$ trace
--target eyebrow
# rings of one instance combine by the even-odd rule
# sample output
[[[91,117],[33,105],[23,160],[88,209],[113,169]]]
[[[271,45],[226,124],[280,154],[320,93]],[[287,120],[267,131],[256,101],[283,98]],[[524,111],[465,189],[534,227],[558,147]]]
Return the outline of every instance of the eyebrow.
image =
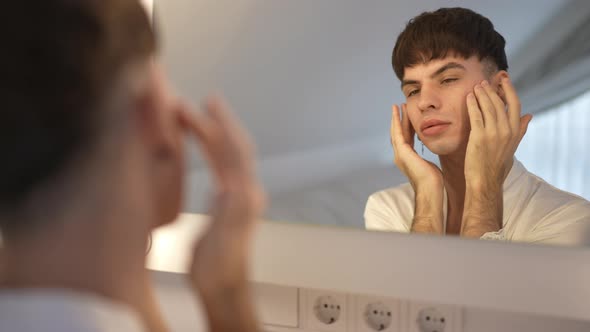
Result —
[[[457,69],[466,70],[465,66],[462,65],[456,62],[449,62],[441,67],[432,74],[430,76],[431,79],[443,73],[448,70],[453,69]],[[414,80],[403,80],[401,86],[402,90],[406,85],[418,84],[421,82]]]

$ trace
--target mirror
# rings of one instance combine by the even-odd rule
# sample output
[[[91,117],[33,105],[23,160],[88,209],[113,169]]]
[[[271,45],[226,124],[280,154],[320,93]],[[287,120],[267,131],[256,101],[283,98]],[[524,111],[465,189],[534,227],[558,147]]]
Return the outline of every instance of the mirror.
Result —
[[[529,207],[530,216],[521,211],[527,195],[536,193],[533,173],[544,179],[551,185],[590,200],[590,156],[588,127],[590,123],[590,39],[590,3],[581,0],[469,1],[372,2],[331,0],[266,1],[262,0],[245,1],[217,0],[213,1],[168,0],[155,3],[156,19],[162,39],[162,58],[174,83],[182,93],[197,102],[212,91],[219,91],[230,101],[257,144],[259,171],[270,197],[270,206],[265,219],[364,228],[364,213],[368,197],[374,193],[406,183],[409,179],[394,166],[389,134],[392,104],[402,104],[406,99],[391,66],[392,49],[398,36],[410,19],[423,12],[445,7],[463,6],[488,17],[505,39],[510,74],[522,103],[524,113],[533,113],[534,117],[516,154],[518,169],[507,181],[528,182],[526,194],[518,184],[505,196],[504,215],[508,220],[527,220],[528,227],[511,221],[512,234],[520,232],[519,239],[537,243],[551,243],[555,234],[570,232],[571,244],[584,244],[587,204],[580,200],[575,207],[566,211],[558,207],[542,210],[562,199],[569,202],[570,196],[548,194]],[[187,212],[206,213],[207,176],[200,158],[193,157],[186,206]],[[439,158],[416,141],[415,150],[426,159],[437,163]],[[573,219],[579,224],[557,230],[562,222]],[[510,239],[510,234],[495,234],[496,238]],[[552,217],[542,224],[534,220],[548,216]],[[517,228],[535,229],[535,236]],[[381,225],[373,228],[393,230]]]

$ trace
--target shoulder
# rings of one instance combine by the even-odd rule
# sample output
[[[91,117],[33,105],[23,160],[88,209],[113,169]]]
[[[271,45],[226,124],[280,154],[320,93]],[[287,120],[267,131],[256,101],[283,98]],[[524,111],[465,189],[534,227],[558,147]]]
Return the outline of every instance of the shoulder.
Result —
[[[144,331],[141,321],[135,311],[123,304],[112,302],[101,297],[72,291],[47,289],[39,290],[32,289],[14,290],[7,289],[0,291],[0,330],[23,331],[91,331],[95,332],[108,331],[120,331],[139,332]],[[37,317],[32,321],[30,317]]]
[[[368,229],[391,230],[404,232],[409,231],[409,227],[413,218],[414,208],[414,191],[410,184],[406,183],[395,187],[379,191],[373,194],[368,198],[365,210],[365,225]]]
[[[541,212],[546,215],[553,213],[564,213],[573,212],[578,214],[583,212],[590,219],[590,202],[582,197],[555,187],[534,174],[527,171],[526,173],[527,181],[526,185],[530,191],[528,204],[537,211]]]
[[[522,196],[514,199],[522,202],[521,209],[516,214],[520,224],[525,223],[529,226],[520,229],[528,229],[527,234],[523,235],[527,242],[538,242],[558,244],[578,245],[590,243],[590,202],[581,197],[553,186],[534,174],[527,172],[523,175],[522,183],[517,192]]]
[[[398,186],[382,190],[374,193],[368,198],[367,205],[372,204],[370,205],[383,206],[381,205],[390,206],[395,206],[409,202],[414,203],[414,192],[412,187],[409,182]]]

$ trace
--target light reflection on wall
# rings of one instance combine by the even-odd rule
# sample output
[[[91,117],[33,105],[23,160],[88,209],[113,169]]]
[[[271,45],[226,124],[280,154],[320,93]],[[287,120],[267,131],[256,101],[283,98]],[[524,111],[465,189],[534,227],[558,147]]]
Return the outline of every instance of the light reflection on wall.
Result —
[[[552,109],[535,115],[519,148],[516,155],[526,168],[556,187],[576,194],[590,200],[590,174],[588,170],[590,166],[590,149],[588,149],[590,120],[590,90],[584,94]]]
[[[146,8],[148,12],[150,17],[152,17],[153,13],[153,4],[154,0],[141,0],[141,2]]]

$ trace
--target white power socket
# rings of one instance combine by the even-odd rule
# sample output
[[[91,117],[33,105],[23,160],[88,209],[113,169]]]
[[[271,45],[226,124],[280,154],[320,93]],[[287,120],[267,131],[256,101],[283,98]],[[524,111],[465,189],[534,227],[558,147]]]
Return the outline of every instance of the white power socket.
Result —
[[[463,332],[463,318],[462,309],[459,307],[448,305],[412,302],[408,302],[402,312],[404,319],[402,331],[407,332]]]
[[[306,298],[302,302],[304,307],[301,311],[305,313],[304,320],[304,330],[327,332],[346,332],[348,323],[348,299],[346,294],[320,290],[306,289],[302,294]]]
[[[394,299],[368,296],[354,296],[354,310],[355,332],[373,332],[377,331],[394,332],[399,331],[400,325],[400,301]]]

